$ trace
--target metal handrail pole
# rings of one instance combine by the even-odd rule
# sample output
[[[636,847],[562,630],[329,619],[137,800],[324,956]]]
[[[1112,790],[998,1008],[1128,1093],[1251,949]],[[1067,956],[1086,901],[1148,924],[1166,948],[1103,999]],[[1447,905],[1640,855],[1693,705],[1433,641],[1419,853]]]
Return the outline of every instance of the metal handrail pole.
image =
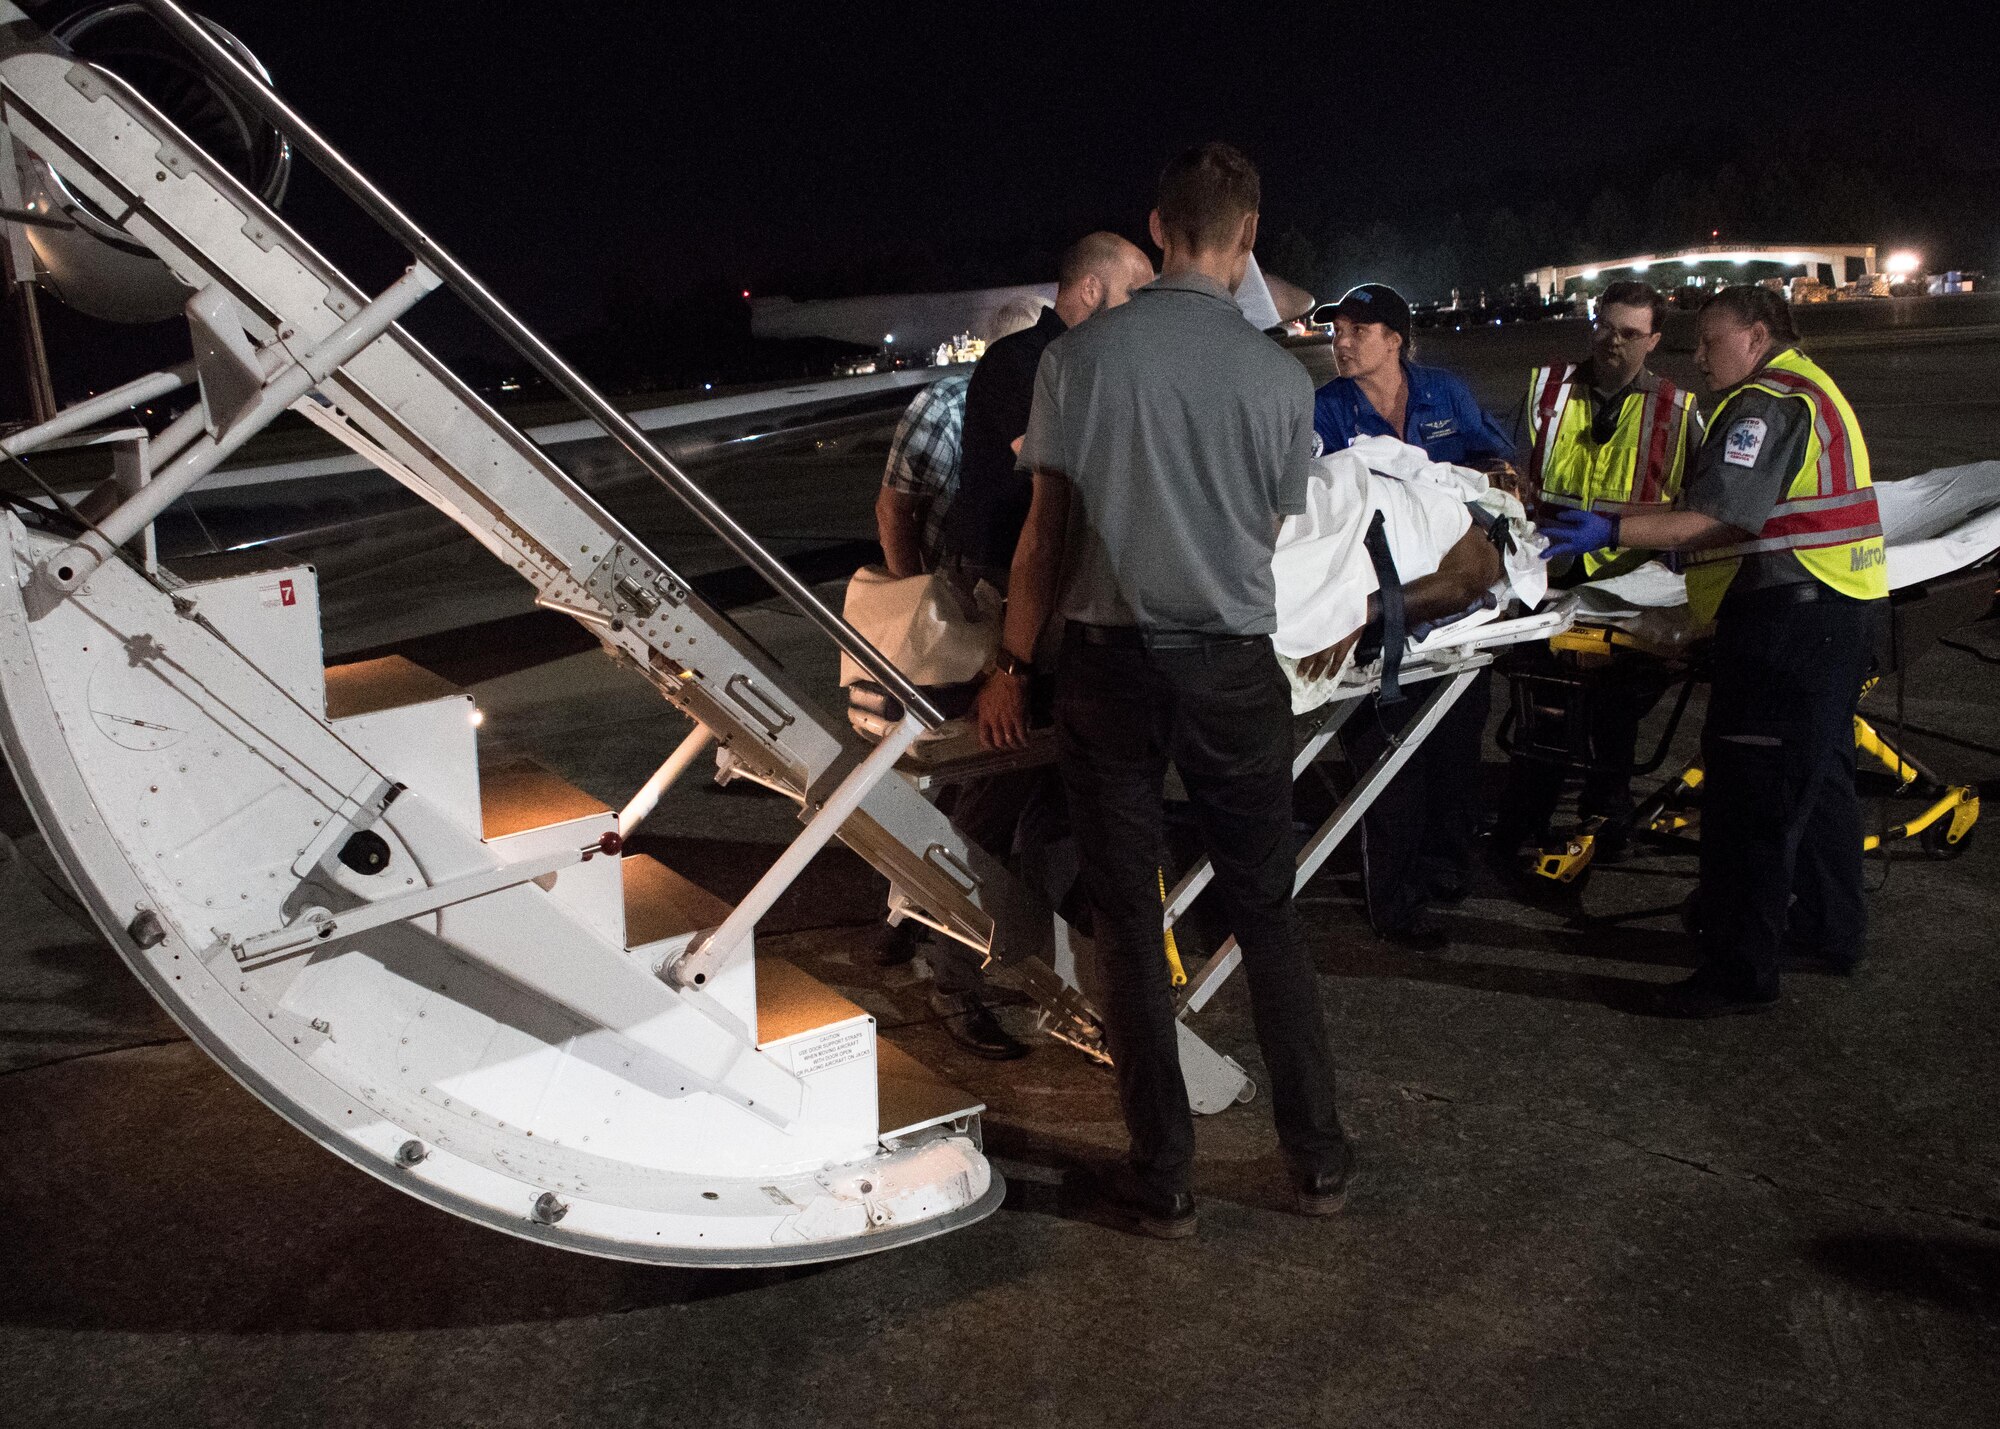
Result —
[[[142,403],[171,394],[195,380],[195,364],[190,361],[133,380],[96,396],[71,405],[46,421],[18,432],[0,442],[0,450],[11,456],[26,455],[49,443],[84,429],[102,418],[118,414]]]
[[[275,417],[387,331],[410,308],[439,285],[437,275],[419,262],[316,346],[280,370],[218,436],[200,436],[144,486],[98,520],[80,540],[56,554],[47,565],[48,576],[57,590],[76,591],[118,546],[134,538]]]
[[[620,812],[617,827],[621,839],[628,838],[652,813],[662,798],[713,739],[715,735],[707,726],[697,723],[692,730]]]
[[[147,10],[234,88],[372,218],[390,232],[541,373],[588,414],[642,466],[666,486],[734,552],[827,634],[928,729],[944,723],[944,716],[914,684],[855,629],[834,612],[668,458],[644,433],[512,312],[485,285],[411,219],[294,110],[263,78],[195,19],[177,0],[140,0]]]

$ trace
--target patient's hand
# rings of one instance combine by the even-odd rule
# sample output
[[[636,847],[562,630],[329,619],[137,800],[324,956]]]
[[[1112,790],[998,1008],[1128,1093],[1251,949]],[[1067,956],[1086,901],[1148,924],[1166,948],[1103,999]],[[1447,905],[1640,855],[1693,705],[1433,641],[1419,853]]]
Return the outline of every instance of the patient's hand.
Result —
[[[1362,633],[1359,628],[1330,647],[1300,661],[1299,670],[1301,675],[1307,682],[1315,682],[1337,672]]]
[[[1483,470],[1490,485],[1513,496],[1527,506],[1532,506],[1534,495],[1528,478],[1508,461],[1497,460]]]
[[[982,747],[988,749],[1020,749],[1027,745],[1028,719],[1027,685],[1025,680],[995,669],[986,677],[976,701],[975,711]]]

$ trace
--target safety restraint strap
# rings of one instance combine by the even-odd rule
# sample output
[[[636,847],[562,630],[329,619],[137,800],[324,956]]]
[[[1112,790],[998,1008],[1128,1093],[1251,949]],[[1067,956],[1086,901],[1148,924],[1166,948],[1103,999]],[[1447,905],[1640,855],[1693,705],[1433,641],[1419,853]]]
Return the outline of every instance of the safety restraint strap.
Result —
[[[1398,679],[1406,644],[1405,606],[1403,588],[1386,538],[1384,514],[1377,510],[1363,540],[1378,579],[1379,630],[1382,664],[1382,674],[1377,701],[1378,707],[1399,703],[1403,697]],[[1377,627],[1371,625],[1363,642],[1377,636]]]
[[[1508,523],[1476,502],[1467,502],[1466,507],[1473,523],[1481,528],[1504,562],[1513,551],[1515,546],[1513,533]]]

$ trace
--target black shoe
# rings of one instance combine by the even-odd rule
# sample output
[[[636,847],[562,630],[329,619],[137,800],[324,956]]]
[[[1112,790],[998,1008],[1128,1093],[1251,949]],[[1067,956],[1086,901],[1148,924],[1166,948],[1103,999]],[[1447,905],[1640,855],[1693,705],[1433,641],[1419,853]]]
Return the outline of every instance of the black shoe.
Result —
[[[1529,866],[1527,850],[1531,848],[1538,850],[1549,841],[1546,837],[1535,841],[1506,842],[1493,837],[1484,841],[1481,856],[1490,875],[1505,893],[1517,896],[1527,890],[1532,883],[1547,881],[1535,879]]]
[[[1767,1012],[1777,1004],[1778,996],[1751,997],[1717,986],[1713,978],[1699,971],[1678,982],[1662,987],[1654,994],[1650,1009],[1655,1015],[1687,1019],[1712,1019],[1726,1016],[1759,1014]]]
[[[887,968],[900,966],[912,962],[924,927],[913,921],[906,921],[887,930],[878,945],[874,959],[877,967]]]
[[[1092,1204],[1122,1230],[1164,1240],[1177,1240],[1195,1235],[1199,1221],[1192,1191],[1163,1192],[1144,1184],[1128,1165],[1121,1163],[1090,1168],[1085,1173]]]
[[[1317,1217],[1330,1216],[1342,1210],[1356,1170],[1356,1158],[1350,1144],[1343,1142],[1337,1159],[1332,1169],[1320,1170],[1296,1176],[1294,1180],[1295,1208],[1301,1215]]]
[[[947,994],[933,994],[933,1007],[940,1011],[947,1011],[943,1024],[946,1031],[958,1045],[982,1058],[998,1061],[1014,1060],[1027,1056],[1031,1048],[1007,1032],[992,1012],[982,1001],[972,996],[953,997]],[[954,1004],[963,1010],[948,1011]]]
[[[1610,866],[1624,863],[1630,855],[1629,836],[1621,830],[1598,829],[1593,835],[1593,863]]]
[[[1406,923],[1382,927],[1376,930],[1377,937],[1383,941],[1407,950],[1423,953],[1437,953],[1450,946],[1451,938],[1434,920],[1421,913]]]

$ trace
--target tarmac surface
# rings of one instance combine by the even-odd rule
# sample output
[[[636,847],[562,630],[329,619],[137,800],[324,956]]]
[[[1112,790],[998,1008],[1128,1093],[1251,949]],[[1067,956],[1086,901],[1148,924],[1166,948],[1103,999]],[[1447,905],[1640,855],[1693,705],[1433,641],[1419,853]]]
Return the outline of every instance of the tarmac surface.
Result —
[[[1055,1043],[1004,1066],[969,1058],[939,1028],[915,972],[874,966],[883,884],[849,853],[824,854],[760,930],[760,955],[792,958],[871,1010],[894,1042],[988,1102],[987,1146],[1011,1184],[1005,1208],[972,1229],[883,1256],[788,1272],[681,1272],[573,1257],[500,1236],[405,1198],[323,1152],[257,1104],[181,1036],[107,947],[50,892],[37,842],[9,788],[0,797],[0,1086],[0,1379],[6,1424],[716,1424],[1909,1425],[1994,1423],[2000,1398],[2000,957],[2000,836],[1940,862],[1906,846],[1874,861],[1870,958],[1853,978],[1795,975],[1772,1016],[1690,1025],[1635,1015],[1636,994],[1692,965],[1677,919],[1693,860],[1664,849],[1594,873],[1577,901],[1529,906],[1488,882],[1446,916],[1453,947],[1428,958],[1376,943],[1361,916],[1351,864],[1338,858],[1300,897],[1301,920],[1324,981],[1361,1177],[1341,1218],[1315,1223],[1289,1213],[1265,1098],[1199,1122],[1199,1237],[1172,1245],[1132,1239],[1094,1222],[1062,1185],[1067,1166],[1123,1144],[1109,1076]],[[397,648],[474,690],[486,759],[531,755],[597,796],[623,801],[686,725],[469,545],[420,527],[316,544],[332,655]],[[2000,453],[2000,342],[1966,335],[1830,347],[1825,360],[1854,398],[1885,477]],[[857,563],[885,435],[880,431],[785,456],[757,454],[703,473],[718,499],[818,579]],[[1912,670],[1898,720],[1893,690],[1870,702],[1881,727],[1953,780],[2000,791],[2000,624],[1983,622]],[[727,900],[748,887],[797,825],[785,802],[684,781],[637,843]],[[610,502],[831,705],[832,657],[801,619],[764,600],[711,539],[637,487]],[[1429,359],[1464,367],[1497,408],[1533,354],[1508,333],[1431,339]],[[1201,1033],[1263,1080],[1240,978],[1195,1018]],[[1691,750],[1698,696],[1675,747]]]

